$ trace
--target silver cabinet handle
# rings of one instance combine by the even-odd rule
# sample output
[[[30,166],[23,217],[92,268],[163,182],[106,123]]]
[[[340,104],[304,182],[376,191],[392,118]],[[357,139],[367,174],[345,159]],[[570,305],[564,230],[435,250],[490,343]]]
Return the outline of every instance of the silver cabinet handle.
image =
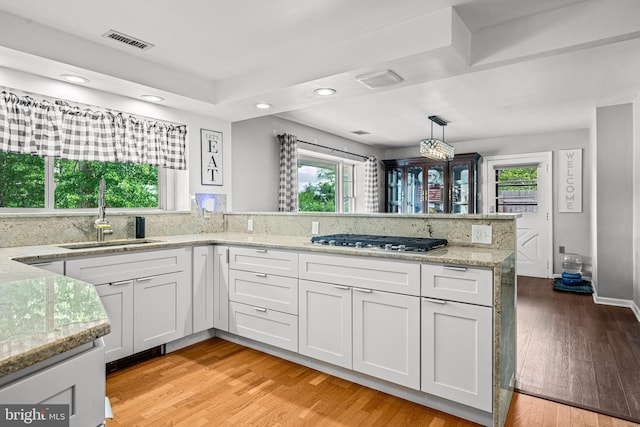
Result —
[[[267,274],[265,273],[254,273],[255,276],[260,277],[267,277]]]
[[[265,253],[268,251],[265,249],[256,249],[255,251],[258,253]]]
[[[148,277],[138,278],[137,277],[136,282],[149,281],[155,278],[153,277],[155,276],[150,276]]]
[[[360,292],[367,293],[372,293],[372,290],[371,289],[355,288],[354,286],[353,290]]]
[[[461,271],[467,271],[467,268],[465,267],[449,266],[445,266],[442,268],[446,270]]]
[[[338,289],[345,290],[349,290],[349,287],[348,286],[338,285],[333,285],[333,287]]]
[[[444,300],[434,299],[423,297],[423,299],[424,301],[438,304],[446,304],[446,301]]]
[[[257,311],[262,312],[266,312],[267,310],[265,308],[257,307],[252,307]]]
[[[109,283],[110,286],[118,286],[125,285],[133,283],[133,280],[124,280],[126,281],[122,281]]]

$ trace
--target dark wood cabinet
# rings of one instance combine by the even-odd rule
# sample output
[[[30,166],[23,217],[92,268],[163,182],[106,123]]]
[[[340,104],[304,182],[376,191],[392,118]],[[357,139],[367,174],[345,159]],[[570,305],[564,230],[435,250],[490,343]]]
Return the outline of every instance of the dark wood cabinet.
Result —
[[[438,213],[477,213],[477,187],[478,163],[481,156],[477,153],[457,154],[452,161],[433,161],[422,157],[392,160],[385,160],[385,212],[409,214]]]

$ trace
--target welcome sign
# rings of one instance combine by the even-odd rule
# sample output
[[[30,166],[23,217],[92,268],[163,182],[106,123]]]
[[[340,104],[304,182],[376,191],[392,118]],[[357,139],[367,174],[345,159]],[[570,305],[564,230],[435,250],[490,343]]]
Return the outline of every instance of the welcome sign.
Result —
[[[559,150],[559,193],[558,198],[559,212],[570,212],[577,213],[582,212],[582,149],[572,149],[570,150]]]

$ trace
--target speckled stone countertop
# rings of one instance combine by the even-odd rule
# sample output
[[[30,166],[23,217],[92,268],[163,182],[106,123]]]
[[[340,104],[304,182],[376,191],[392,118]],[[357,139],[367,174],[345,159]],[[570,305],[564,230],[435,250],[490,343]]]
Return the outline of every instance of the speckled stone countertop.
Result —
[[[309,237],[267,235],[223,232],[219,233],[149,237],[155,242],[150,243],[80,249],[68,249],[55,245],[47,245],[0,248],[0,377],[24,368],[110,333],[108,319],[93,285],[44,270],[27,264],[48,261],[142,250],[152,250],[202,244],[243,245],[350,255],[380,257],[422,262],[460,264],[493,268],[499,266],[513,251],[468,246],[451,246],[424,253],[416,252],[392,252],[376,249],[361,249],[317,245],[311,243]]]

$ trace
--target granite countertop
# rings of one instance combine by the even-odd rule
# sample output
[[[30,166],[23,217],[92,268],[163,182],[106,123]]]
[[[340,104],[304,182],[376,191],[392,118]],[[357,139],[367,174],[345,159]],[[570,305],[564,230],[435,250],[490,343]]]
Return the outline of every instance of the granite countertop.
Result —
[[[349,255],[380,257],[417,262],[432,262],[450,264],[459,264],[492,268],[498,267],[513,251],[467,246],[450,246],[424,253],[416,252],[390,252],[378,249],[362,249],[316,245],[311,243],[309,237],[291,236],[280,236],[223,232],[219,233],[150,237],[151,243],[79,249],[69,249],[54,245],[47,245],[0,248],[0,377],[4,376],[108,334],[110,330],[108,319],[94,286],[85,282],[56,274],[27,264],[48,261],[142,250],[150,250],[206,244],[242,245]]]

